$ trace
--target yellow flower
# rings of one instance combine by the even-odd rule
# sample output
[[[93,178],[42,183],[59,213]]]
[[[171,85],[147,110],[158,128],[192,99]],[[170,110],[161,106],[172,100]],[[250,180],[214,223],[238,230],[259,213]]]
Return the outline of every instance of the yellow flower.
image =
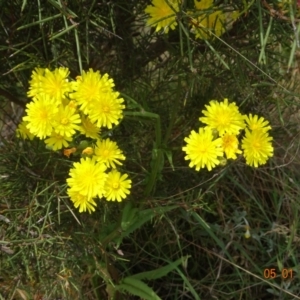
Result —
[[[52,98],[56,99],[57,104],[61,104],[61,101],[66,98],[66,94],[67,94],[73,91],[72,85],[68,80],[67,78],[70,72],[69,72],[68,68],[60,67],[61,68],[57,68],[53,71],[48,70],[50,69],[45,69],[45,73],[43,77],[41,79],[41,86],[40,93],[44,93]]]
[[[181,149],[186,152],[185,160],[191,160],[189,167],[195,166],[197,172],[202,168],[206,167],[210,171],[217,165],[221,162],[218,158],[223,156],[222,141],[220,138],[214,139],[212,131],[210,128],[204,127],[206,128],[200,128],[198,134],[192,129],[190,136],[184,139],[187,143],[187,145]]]
[[[103,163],[108,167],[116,168],[115,164],[122,165],[122,163],[118,160],[125,160],[125,157],[122,152],[118,147],[116,142],[110,141],[110,139],[106,139],[104,140],[98,140],[96,144],[95,150],[94,150],[96,158],[98,162]]]
[[[69,106],[63,107],[63,105],[60,105],[60,106],[57,113],[54,117],[53,121],[54,127],[55,132],[57,133],[68,137],[72,136],[75,132],[75,130],[79,130],[79,126],[76,124],[80,123],[80,117],[73,108]]]
[[[54,151],[64,148],[62,147],[66,147],[69,145],[68,141],[69,142],[73,139],[70,137],[64,136],[57,133],[53,131],[49,138],[45,140],[46,145],[53,149]]]
[[[272,138],[265,132],[261,130],[255,130],[251,132],[246,128],[245,131],[245,136],[242,141],[242,148],[244,151],[244,156],[248,165],[252,166],[257,167],[266,163],[269,157],[273,157],[273,152],[274,150],[271,142]]]
[[[238,154],[242,153],[243,152],[239,149],[238,148],[238,143],[239,143],[237,138],[236,135],[226,133],[220,138],[222,139],[222,143],[223,151],[225,152],[227,159],[236,159]]]
[[[81,158],[80,162],[75,162],[70,170],[69,174],[70,178],[67,179],[67,182],[70,187],[70,192],[76,192],[86,197],[89,201],[93,198],[97,196],[102,197],[104,190],[104,185],[107,175],[105,172],[107,167],[102,163],[97,163],[95,159],[87,157],[85,158]]]
[[[206,105],[207,110],[203,110],[202,113],[206,116],[204,117],[198,118],[205,124],[212,129],[216,129],[221,137],[225,132],[229,134],[238,135],[239,131],[245,128],[245,124],[243,115],[241,115],[235,103],[228,104],[228,99],[224,99],[224,102],[218,102],[214,100],[210,101],[209,105]]]
[[[92,123],[95,123],[97,127],[106,127],[111,130],[113,124],[118,125],[119,121],[123,116],[122,113],[125,105],[121,104],[125,101],[121,98],[117,99],[120,93],[114,92],[102,94],[101,98],[93,102],[93,106],[89,112],[89,117]]]
[[[196,38],[203,39],[209,39],[214,37],[214,35],[219,37],[226,31],[227,27],[233,23],[239,16],[239,11],[227,12],[226,13],[221,10],[217,10],[212,12],[204,12],[209,9],[212,9],[214,5],[212,0],[204,0],[200,1],[194,0],[195,6],[198,11],[203,11],[203,14],[199,15],[192,19],[193,27],[193,31],[195,32]]]
[[[111,92],[114,85],[113,80],[109,78],[107,74],[103,74],[102,78],[99,71],[94,72],[91,68],[86,73],[84,70],[82,76],[77,76],[77,80],[75,86],[75,92],[69,95],[74,99],[81,105],[80,110],[85,114],[89,114],[94,107],[95,101],[101,99],[106,93]]]
[[[146,13],[150,15],[150,17],[147,21],[147,25],[149,26],[156,27],[156,32],[163,28],[165,33],[168,33],[169,29],[170,29],[174,30],[177,25],[176,19],[176,15],[175,13],[179,12],[179,5],[181,1],[175,0],[153,0],[152,5],[148,5],[145,10],[145,14]]]
[[[20,137],[25,140],[26,139],[28,139],[33,140],[34,136],[29,130],[27,127],[28,123],[29,122],[22,121],[18,126],[17,130],[16,131],[16,135],[19,139]]]
[[[42,79],[44,75],[45,71],[45,69],[43,68],[35,68],[32,72],[31,79],[29,83],[29,90],[27,93],[28,97],[34,97],[40,93],[42,84]]]
[[[79,129],[81,133],[88,137],[95,139],[99,139],[100,135],[100,129],[95,125],[97,124],[92,123],[88,117],[83,115],[82,117],[81,115],[81,125]]]
[[[107,201],[113,201],[118,200],[116,201],[121,202],[123,199],[127,197],[127,194],[131,194],[130,193],[129,189],[131,188],[131,180],[127,179],[129,175],[125,174],[122,175],[115,169],[108,173],[108,176],[105,183],[105,188],[104,197],[105,197]]]
[[[257,115],[252,116],[252,114],[249,114],[249,116],[244,116],[246,123],[249,129],[253,131],[258,129],[264,131],[262,132],[266,132],[270,130],[271,128],[272,127],[268,124],[270,123],[262,117],[259,118]]]
[[[97,205],[94,200],[95,199],[90,199],[86,196],[84,196],[77,192],[75,192],[70,189],[69,188],[67,192],[69,196],[75,207],[76,208],[80,207],[79,208],[79,212],[85,212],[87,209],[89,213],[94,212]]]
[[[28,122],[27,127],[31,133],[38,137],[42,139],[52,134],[53,128],[53,120],[56,113],[58,109],[52,99],[47,96],[43,94],[39,94],[38,96],[34,98],[31,102],[26,105],[26,111],[27,115],[23,117],[24,121]]]

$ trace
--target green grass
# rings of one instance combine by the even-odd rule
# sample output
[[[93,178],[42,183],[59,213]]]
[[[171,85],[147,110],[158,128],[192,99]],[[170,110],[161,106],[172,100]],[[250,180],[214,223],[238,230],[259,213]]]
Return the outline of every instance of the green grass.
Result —
[[[167,35],[159,34],[145,27],[146,16],[142,13],[148,3],[131,1],[69,1],[67,6],[62,6],[62,1],[16,1],[0,1],[0,81],[1,125],[6,125],[9,116],[15,122],[16,118],[10,107],[11,101],[16,108],[28,102],[26,94],[32,69],[37,66],[53,68],[61,66],[69,67],[72,78],[89,68],[109,73],[126,103],[124,118],[118,127],[104,133],[116,141],[127,157],[121,170],[128,173],[133,182],[130,196],[122,203],[99,201],[96,212],[80,214],[66,195],[66,180],[69,170],[76,158],[68,159],[60,152],[49,152],[41,141],[22,141],[9,134],[1,138],[0,155],[0,299],[160,299],[210,299],[300,299],[299,245],[300,241],[299,206],[300,185],[299,180],[299,50],[293,24],[299,27],[296,7],[288,6],[281,12],[276,1],[255,1],[224,35],[209,41],[196,40],[188,30],[188,19],[183,13],[178,20],[182,23]],[[241,157],[211,171],[190,169],[181,149],[190,131],[200,126],[199,118],[204,105],[213,99],[220,100],[225,98],[236,102],[242,112],[263,115],[272,125],[274,155],[265,166],[255,169],[247,166]],[[276,271],[276,278],[264,278],[265,269]],[[218,1],[224,4],[235,2],[236,8],[243,9],[243,1]],[[183,8],[192,8],[193,1],[184,1]],[[245,238],[246,226],[250,227],[251,238]],[[270,8],[274,8],[280,15],[272,17]],[[285,280],[285,270],[292,271]]]

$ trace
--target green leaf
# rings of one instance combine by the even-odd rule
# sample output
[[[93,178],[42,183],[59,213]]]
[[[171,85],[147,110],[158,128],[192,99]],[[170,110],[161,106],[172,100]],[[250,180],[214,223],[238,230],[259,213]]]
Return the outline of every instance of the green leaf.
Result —
[[[127,277],[123,279],[121,284],[116,286],[117,290],[125,291],[133,295],[141,297],[142,299],[149,300],[161,300],[161,299],[150,287],[140,280],[129,277]]]
[[[148,209],[138,212],[138,208],[132,208],[130,203],[126,205],[122,214],[121,227],[123,231],[120,236],[119,232],[113,239],[117,244],[117,248],[121,244],[123,239],[136,230],[142,227],[145,223],[149,221],[154,217],[179,207],[177,205],[155,208]]]
[[[133,208],[131,202],[127,202],[122,212],[122,216],[121,225],[122,230],[127,230],[129,227],[131,225],[136,221],[137,217],[137,212],[138,212],[137,208]]]
[[[130,276],[130,278],[138,279],[143,280],[141,279],[151,280],[158,279],[165,276],[170,272],[176,268],[178,266],[184,262],[190,257],[192,256],[188,255],[183,257],[182,257],[174,262],[172,262],[166,266],[150,271],[146,272],[139,273],[134,275]]]
[[[171,166],[173,171],[175,171],[174,165],[173,164],[172,155],[172,151],[170,150],[164,150],[164,152]]]
[[[131,233],[142,226],[142,225],[150,220],[155,216],[159,215],[172,210],[178,207],[177,205],[172,205],[174,206],[169,206],[157,208],[153,208],[144,210],[137,213],[135,218],[132,219],[132,222],[122,234],[122,238],[129,235]]]

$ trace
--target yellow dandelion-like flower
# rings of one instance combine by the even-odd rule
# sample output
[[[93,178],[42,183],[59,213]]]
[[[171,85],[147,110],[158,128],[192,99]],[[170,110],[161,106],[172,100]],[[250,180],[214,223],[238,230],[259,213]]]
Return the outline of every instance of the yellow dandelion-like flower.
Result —
[[[112,141],[111,142],[110,139],[98,140],[96,144],[96,146],[94,150],[95,155],[98,162],[103,163],[108,167],[116,168],[116,164],[121,165],[123,164],[119,161],[121,160],[125,160],[125,157],[122,152],[118,147],[117,143]]]
[[[54,131],[59,134],[69,137],[75,134],[76,130],[79,130],[79,125],[76,125],[81,122],[80,119],[80,115],[76,113],[76,112],[72,107],[68,106],[64,107],[61,104],[60,106],[57,113],[54,117],[53,121],[54,127]]]
[[[147,21],[147,25],[149,26],[156,27],[156,32],[160,30],[160,29],[164,29],[164,33],[168,33],[169,29],[170,29],[174,30],[177,25],[175,12],[179,12],[179,6],[181,1],[175,0],[153,0],[152,5],[148,5],[145,10],[145,14],[146,13],[150,15],[150,17]]]
[[[114,123],[116,126],[119,122],[119,121],[123,116],[123,110],[125,107],[125,105],[121,104],[125,101],[121,98],[118,99],[119,93],[115,92],[113,93],[108,93],[104,94],[101,98],[94,102],[92,108],[89,113],[89,117],[92,123],[95,123],[99,127],[106,127],[109,129],[111,129]]]
[[[51,148],[55,151],[63,148],[68,146],[70,141],[72,141],[72,138],[70,137],[64,136],[57,133],[53,131],[49,138],[45,140],[46,145]]]
[[[22,121],[18,126],[18,128],[16,130],[16,135],[18,138],[27,139],[33,140],[34,136],[29,130],[27,127],[28,123],[29,122]]]
[[[274,149],[271,142],[272,138],[265,132],[261,130],[255,130],[251,132],[246,127],[245,132],[245,136],[242,141],[242,148],[244,151],[243,153],[247,164],[251,166],[257,167],[266,163],[269,158],[273,156]]]
[[[26,105],[26,111],[27,115],[23,117],[24,121],[28,122],[27,127],[31,133],[38,137],[42,139],[51,134],[53,130],[53,120],[56,113],[58,109],[53,100],[46,95],[41,94],[34,98],[31,102]]]
[[[28,97],[34,97],[40,93],[41,91],[42,81],[43,75],[44,77],[45,69],[43,68],[35,68],[32,73],[31,78],[31,79],[29,82],[29,90],[27,93]]]
[[[227,159],[235,159],[237,158],[237,154],[241,154],[242,152],[239,148],[238,150],[238,145],[239,143],[237,138],[236,135],[226,133],[221,137],[222,141],[222,147],[224,152],[225,152]]]
[[[100,129],[95,125],[97,124],[92,123],[88,117],[83,115],[82,117],[81,115],[81,125],[79,129],[81,133],[87,137],[89,137],[95,139],[99,139],[100,135]]]
[[[211,13],[209,12],[204,11],[215,6],[214,5],[213,0],[204,0],[200,1],[194,0],[195,6],[198,11],[204,10],[203,14],[192,19],[193,26],[193,30],[197,38],[202,39],[209,39],[214,37],[214,35],[220,37],[227,29],[240,15],[238,11],[228,12],[223,12],[222,10],[218,10]]]
[[[74,110],[77,110],[77,102],[73,100],[69,100],[71,101],[67,101],[69,102],[65,105],[67,106]]]
[[[270,123],[262,117],[259,118],[257,115],[252,116],[252,114],[249,114],[249,116],[244,116],[247,126],[250,130],[260,130],[264,132],[268,132],[271,128],[272,127],[268,124]]]
[[[104,74],[102,78],[99,71],[94,72],[91,68],[88,72],[83,71],[82,77],[78,75],[75,87],[75,92],[69,95],[74,99],[81,105],[80,109],[84,114],[88,114],[94,107],[94,102],[100,98],[107,93],[112,91],[114,84],[113,80],[108,77],[108,74]]]
[[[239,131],[245,128],[245,124],[243,115],[239,112],[238,108],[235,103],[228,104],[228,99],[224,99],[223,103],[214,100],[210,101],[209,105],[205,105],[207,110],[203,110],[202,113],[206,116],[204,117],[198,118],[205,124],[212,129],[216,129],[221,137],[225,132],[231,134],[238,135]]]
[[[87,157],[85,158],[81,158],[80,162],[75,162],[70,170],[69,174],[70,178],[67,179],[67,182],[70,187],[70,191],[78,193],[85,197],[89,200],[97,196],[102,197],[104,190],[104,185],[107,175],[105,172],[107,167],[102,163],[97,163],[95,159]]]
[[[75,192],[70,189],[69,188],[67,192],[69,196],[75,207],[76,208],[80,207],[79,208],[79,212],[81,213],[84,212],[88,210],[89,213],[94,212],[97,205],[94,199],[90,199],[86,196],[84,196],[77,192]]]
[[[181,149],[186,152],[185,160],[191,160],[189,167],[195,166],[197,172],[202,168],[206,167],[210,171],[217,165],[221,162],[218,158],[223,156],[222,141],[220,138],[214,139],[212,131],[210,128],[204,127],[206,128],[200,128],[198,134],[192,129],[190,136],[184,139],[187,143],[187,145]]]
[[[117,171],[115,169],[108,173],[108,176],[105,183],[105,188],[104,197],[105,197],[107,201],[113,201],[117,200],[119,202],[126,198],[129,193],[130,195],[131,182],[133,182],[129,179],[127,174],[120,175],[122,174]]]
[[[69,72],[68,68],[61,67],[56,69],[53,71],[48,70],[50,69],[45,69],[45,73],[41,80],[42,80],[41,85],[41,89],[40,93],[44,93],[57,101],[57,105],[58,103],[59,105],[64,98],[65,100],[66,94],[72,92],[72,83],[71,85],[67,78],[70,72]]]

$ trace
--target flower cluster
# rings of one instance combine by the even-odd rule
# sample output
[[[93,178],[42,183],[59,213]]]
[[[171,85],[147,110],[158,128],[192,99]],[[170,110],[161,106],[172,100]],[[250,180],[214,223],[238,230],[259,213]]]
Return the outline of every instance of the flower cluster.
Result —
[[[204,116],[198,119],[207,126],[199,128],[199,132],[192,130],[189,136],[184,139],[187,145],[182,148],[186,153],[185,160],[190,160],[189,167],[195,167],[197,171],[205,167],[210,171],[226,159],[237,159],[237,154],[243,154],[248,165],[255,167],[265,164],[269,158],[273,156],[273,147],[271,143],[272,139],[268,133],[271,128],[268,121],[261,117],[250,114],[247,116],[240,113],[235,103],[228,103],[228,99],[224,99],[224,101],[220,102],[213,100],[206,107],[202,112]],[[241,142],[241,149],[239,149],[239,135],[243,129],[245,134]]]
[[[16,132],[19,137],[32,139],[36,137],[43,140],[48,148],[54,151],[63,149],[63,154],[68,157],[72,154],[81,154],[80,162],[75,162],[69,173],[67,181],[69,188],[67,192],[75,207],[81,212],[87,211],[94,212],[96,204],[95,197],[104,198],[109,201],[121,201],[130,193],[131,181],[127,174],[123,175],[116,170],[117,165],[121,165],[125,157],[115,141],[101,138],[100,131],[104,128],[110,129],[113,125],[117,125],[123,116],[124,101],[114,89],[114,82],[107,74],[101,75],[99,71],[95,72],[91,69],[76,77],[76,81],[68,81],[69,72],[67,68],[60,67],[51,72],[49,69],[37,68],[32,73],[28,95],[32,100],[26,107],[26,114]],[[83,135],[87,139],[78,144]]]
[[[194,0],[195,10],[186,12],[190,17],[190,22],[192,26],[191,32],[194,33],[196,38],[205,40],[213,38],[216,36],[221,36],[235,20],[236,21],[240,14],[238,11],[225,11],[221,8],[215,8],[214,5],[213,0]],[[181,0],[153,0],[152,5],[148,5],[145,10],[145,13],[151,15],[147,21],[148,26],[156,27],[156,31],[163,30],[166,34],[170,29],[174,30],[177,26],[176,17],[180,10]]]

